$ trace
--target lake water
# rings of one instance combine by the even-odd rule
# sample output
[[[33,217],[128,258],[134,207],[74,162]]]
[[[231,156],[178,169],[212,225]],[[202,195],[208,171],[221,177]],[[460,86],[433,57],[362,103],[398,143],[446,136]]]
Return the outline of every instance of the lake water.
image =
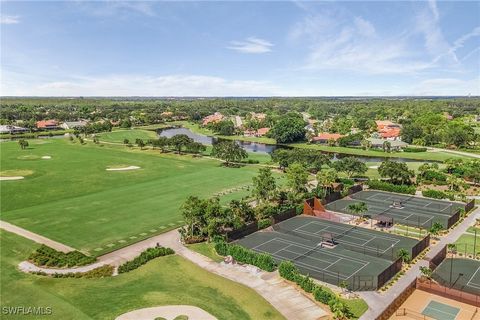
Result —
[[[218,141],[223,140],[216,137],[208,136],[196,133],[186,128],[175,128],[171,129],[158,130],[160,136],[171,138],[175,135],[184,134],[191,138],[195,141],[207,145],[211,145]],[[238,140],[233,140],[238,144],[242,146],[245,150],[249,152],[270,153],[279,148],[291,148],[284,146],[270,144],[266,144],[254,142],[250,142]],[[374,157],[358,156],[354,156],[358,159],[364,162],[382,162],[387,158],[381,157]],[[340,159],[344,157],[348,157],[353,155],[325,152],[321,152],[324,154],[328,154],[333,155],[333,161]],[[400,162],[431,162],[433,161],[416,160],[401,158],[393,158],[392,160]]]

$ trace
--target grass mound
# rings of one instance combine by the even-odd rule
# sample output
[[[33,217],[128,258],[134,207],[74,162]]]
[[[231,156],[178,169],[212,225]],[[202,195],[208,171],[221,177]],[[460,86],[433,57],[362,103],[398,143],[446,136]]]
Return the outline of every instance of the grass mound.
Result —
[[[33,174],[35,172],[32,170],[2,170],[4,171],[0,171],[0,176],[3,177],[9,177],[24,176],[28,176]]]

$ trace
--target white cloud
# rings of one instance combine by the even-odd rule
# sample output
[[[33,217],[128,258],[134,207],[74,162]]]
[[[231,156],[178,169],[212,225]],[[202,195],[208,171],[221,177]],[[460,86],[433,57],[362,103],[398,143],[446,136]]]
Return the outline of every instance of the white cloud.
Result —
[[[155,2],[147,1],[122,1],[111,0],[107,1],[77,1],[73,2],[76,6],[78,8],[89,14],[97,16],[115,16],[129,14],[133,12],[143,15],[150,16],[155,16],[156,14],[154,7]]]
[[[431,79],[425,80],[421,82],[413,88],[412,93],[414,95],[418,95],[422,96],[429,95],[452,96],[463,96],[472,95],[476,96],[480,95],[480,78],[473,79],[469,80],[465,80],[453,78],[435,78]]]
[[[471,38],[475,37],[480,36],[480,26],[475,28],[472,31],[462,36],[455,41],[454,42],[453,46],[450,48],[450,52],[454,53],[459,49],[463,47],[465,43],[466,42]]]
[[[56,96],[250,96],[279,95],[280,89],[267,81],[230,80],[219,77],[196,75],[170,75],[162,76],[126,75],[113,75],[101,77],[79,77],[68,80],[45,82],[35,81],[35,83],[28,83],[10,78],[2,80],[2,89],[0,94],[4,96],[13,95]]]
[[[270,52],[272,47],[274,46],[272,43],[266,40],[254,37],[250,37],[242,41],[231,41],[229,46],[226,48],[233,50],[245,53],[250,53],[257,54]]]
[[[428,0],[428,4],[431,11],[435,20],[438,21],[440,16],[439,13],[439,11],[437,5],[436,0]]]
[[[401,36],[383,38],[379,36],[373,24],[362,17],[356,17],[352,19],[347,15],[334,12],[324,12],[313,16],[309,15],[292,29],[289,36],[293,41],[305,40],[309,43],[310,51],[304,64],[300,69],[313,70],[343,70],[369,74],[388,74],[415,73],[428,67],[429,62],[416,60],[410,55],[405,37]]]
[[[20,23],[20,18],[19,16],[5,15],[1,15],[0,18],[0,24],[16,24]]]

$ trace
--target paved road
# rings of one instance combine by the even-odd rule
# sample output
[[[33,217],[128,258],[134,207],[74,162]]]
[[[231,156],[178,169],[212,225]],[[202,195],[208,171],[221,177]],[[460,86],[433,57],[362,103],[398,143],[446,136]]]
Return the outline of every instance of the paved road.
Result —
[[[41,244],[44,244],[59,251],[67,253],[76,249],[42,236],[32,232],[4,221],[0,221],[0,228],[5,230],[19,235],[23,237],[34,241]]]
[[[412,283],[420,275],[419,266],[428,266],[428,262],[425,260],[420,260],[415,264],[385,293],[379,293],[372,291],[364,292],[360,292],[360,296],[366,301],[369,306],[368,311],[359,320],[369,320],[376,319],[390,303],[404,291],[408,285]],[[466,219],[447,235],[441,238],[441,240],[435,245],[430,247],[430,249],[425,258],[433,257],[447,244],[455,242],[468,228],[470,226],[474,224],[476,218],[480,218],[480,208],[478,208],[469,215]]]

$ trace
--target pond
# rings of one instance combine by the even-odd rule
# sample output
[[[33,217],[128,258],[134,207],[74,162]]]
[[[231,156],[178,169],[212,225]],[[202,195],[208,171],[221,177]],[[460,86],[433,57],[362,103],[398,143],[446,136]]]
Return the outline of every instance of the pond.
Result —
[[[219,141],[225,140],[216,137],[203,135],[193,132],[189,129],[185,128],[175,128],[171,129],[158,130],[158,135],[169,138],[179,134],[184,134],[196,141],[207,145],[211,145]],[[244,141],[238,140],[233,140],[238,144],[242,146],[245,150],[249,152],[270,153],[279,148],[292,148],[287,146]],[[333,161],[346,157],[350,157],[353,156],[364,162],[382,162],[387,158],[381,157],[377,157],[357,156],[345,154],[322,152],[324,154],[333,154]],[[404,158],[393,158],[392,160],[400,162],[432,162],[434,161],[408,159]]]

